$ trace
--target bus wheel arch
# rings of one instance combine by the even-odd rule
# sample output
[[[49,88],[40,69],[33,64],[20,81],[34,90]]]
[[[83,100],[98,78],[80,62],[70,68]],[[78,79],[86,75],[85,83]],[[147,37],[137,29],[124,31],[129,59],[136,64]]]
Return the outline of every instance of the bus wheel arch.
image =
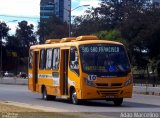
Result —
[[[71,86],[70,89],[70,99],[72,103],[76,105],[80,104],[80,100],[78,98],[77,100],[77,95],[76,90],[74,86]]]
[[[41,92],[42,94],[44,87],[45,89],[45,85],[41,85]]]

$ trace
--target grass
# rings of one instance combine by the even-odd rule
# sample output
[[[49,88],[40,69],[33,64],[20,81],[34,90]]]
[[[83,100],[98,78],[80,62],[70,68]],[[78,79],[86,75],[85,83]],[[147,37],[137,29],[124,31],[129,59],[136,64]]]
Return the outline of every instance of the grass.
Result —
[[[42,110],[40,110],[28,108],[18,107],[20,106],[9,105],[5,103],[0,103],[0,118],[106,118],[106,116],[102,116],[95,114],[90,113],[86,113],[70,112],[46,112]]]

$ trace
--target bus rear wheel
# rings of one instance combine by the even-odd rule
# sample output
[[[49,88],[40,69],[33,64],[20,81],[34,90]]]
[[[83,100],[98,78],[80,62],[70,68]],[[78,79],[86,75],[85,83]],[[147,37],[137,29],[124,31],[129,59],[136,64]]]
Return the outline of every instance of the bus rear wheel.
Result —
[[[56,98],[56,96],[49,95],[48,96],[47,91],[45,87],[42,89],[42,99],[47,100],[55,100]]]
[[[42,89],[42,99],[47,100],[49,100],[50,97],[47,93],[47,91],[45,87]]]
[[[78,99],[77,98],[77,94],[75,90],[74,89],[71,93],[71,102],[76,105],[80,104],[80,100]]]
[[[123,98],[118,98],[113,100],[115,106],[121,106],[123,102]]]

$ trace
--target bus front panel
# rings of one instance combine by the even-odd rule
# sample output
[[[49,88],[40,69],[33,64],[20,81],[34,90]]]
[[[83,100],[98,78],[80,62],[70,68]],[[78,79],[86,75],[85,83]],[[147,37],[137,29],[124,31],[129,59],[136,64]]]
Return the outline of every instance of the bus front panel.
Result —
[[[133,81],[132,77],[131,68],[127,54],[125,49],[123,45],[117,44],[102,44],[98,43],[100,44],[87,44],[81,45],[79,46],[81,65],[81,82],[82,82],[81,86],[82,96],[80,99],[97,99],[116,98],[128,98],[132,97]]]

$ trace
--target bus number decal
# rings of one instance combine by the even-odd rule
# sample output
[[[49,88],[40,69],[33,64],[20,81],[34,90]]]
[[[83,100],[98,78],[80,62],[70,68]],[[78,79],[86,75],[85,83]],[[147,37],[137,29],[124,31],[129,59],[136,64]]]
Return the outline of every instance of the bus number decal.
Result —
[[[88,78],[89,81],[95,81],[97,77],[96,75],[89,75]]]

